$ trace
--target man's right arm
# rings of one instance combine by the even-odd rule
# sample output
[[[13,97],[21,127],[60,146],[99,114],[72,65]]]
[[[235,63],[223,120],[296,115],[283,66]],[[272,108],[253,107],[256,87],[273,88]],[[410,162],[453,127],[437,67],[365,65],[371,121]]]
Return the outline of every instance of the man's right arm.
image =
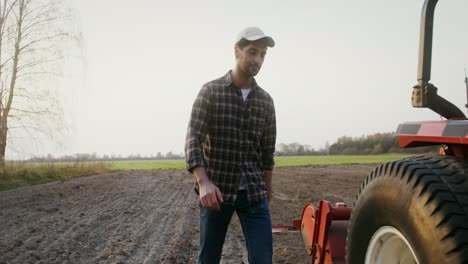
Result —
[[[209,96],[207,87],[205,85],[200,91],[193,105],[186,138],[185,149],[186,164],[187,168],[195,176],[199,189],[199,194],[202,207],[217,210],[219,210],[219,203],[223,202],[221,192],[209,179],[203,166],[202,156],[203,154],[202,143],[205,139],[208,130],[209,114]]]
[[[204,165],[202,155],[203,155],[202,144],[205,140],[207,133],[208,129],[209,117],[209,106],[210,102],[209,97],[209,91],[205,85],[200,91],[193,104],[189,122],[186,136],[185,149],[185,154],[187,170],[193,173],[193,169],[197,167],[201,167]]]

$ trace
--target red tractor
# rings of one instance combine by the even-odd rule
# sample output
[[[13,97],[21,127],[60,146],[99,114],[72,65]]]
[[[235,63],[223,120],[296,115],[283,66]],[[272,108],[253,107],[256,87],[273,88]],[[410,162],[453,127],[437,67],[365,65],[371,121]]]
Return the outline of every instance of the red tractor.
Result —
[[[295,220],[293,226],[281,226],[273,227],[274,232],[294,229],[300,231],[304,244],[313,264],[334,263],[367,264],[448,263],[453,264],[468,263],[468,120],[460,109],[437,94],[437,88],[430,82],[433,24],[434,10],[438,0],[426,0],[423,7],[421,21],[418,72],[418,83],[413,87],[412,102],[413,107],[427,107],[447,119],[443,121],[413,122],[400,124],[397,130],[399,143],[402,148],[432,145],[443,145],[440,155],[431,155],[412,157],[383,164],[374,169],[366,178],[360,187],[352,209],[342,203],[332,204],[327,201],[320,201],[317,209],[311,204],[305,205],[301,220]]]

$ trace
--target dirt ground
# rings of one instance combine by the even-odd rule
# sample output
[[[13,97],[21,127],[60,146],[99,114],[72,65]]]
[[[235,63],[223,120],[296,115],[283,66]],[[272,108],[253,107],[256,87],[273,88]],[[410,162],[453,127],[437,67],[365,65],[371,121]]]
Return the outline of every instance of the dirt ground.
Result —
[[[72,179],[64,181],[0,192],[0,263],[196,263],[198,251],[198,214],[197,197],[193,191],[193,177],[184,171],[171,170],[163,171],[125,171]],[[274,195],[271,205],[273,225],[290,225],[293,218],[300,218],[304,205],[310,202],[316,205],[321,198],[334,202],[343,201],[351,206],[361,181],[376,165],[338,165],[332,166],[281,168],[275,170],[273,183],[274,187]],[[298,233],[280,233],[273,235],[274,243],[274,263],[310,263],[312,259],[308,257]],[[228,232],[223,252],[222,263],[248,263],[242,233],[237,217],[235,216]]]

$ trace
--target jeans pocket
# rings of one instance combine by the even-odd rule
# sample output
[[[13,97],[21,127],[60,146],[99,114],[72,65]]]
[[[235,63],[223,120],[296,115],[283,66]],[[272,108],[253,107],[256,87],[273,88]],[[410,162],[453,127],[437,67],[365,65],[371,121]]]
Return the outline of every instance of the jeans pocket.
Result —
[[[251,208],[251,212],[255,214],[261,215],[266,214],[270,215],[270,210],[267,199],[264,199],[260,201],[253,204],[252,204]]]

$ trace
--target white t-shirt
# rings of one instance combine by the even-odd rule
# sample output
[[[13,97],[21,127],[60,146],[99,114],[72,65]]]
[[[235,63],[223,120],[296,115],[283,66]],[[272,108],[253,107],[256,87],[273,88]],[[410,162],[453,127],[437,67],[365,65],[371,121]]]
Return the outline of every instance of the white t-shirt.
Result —
[[[244,102],[245,102],[246,99],[251,90],[251,88],[247,89],[241,89],[242,94]]]

